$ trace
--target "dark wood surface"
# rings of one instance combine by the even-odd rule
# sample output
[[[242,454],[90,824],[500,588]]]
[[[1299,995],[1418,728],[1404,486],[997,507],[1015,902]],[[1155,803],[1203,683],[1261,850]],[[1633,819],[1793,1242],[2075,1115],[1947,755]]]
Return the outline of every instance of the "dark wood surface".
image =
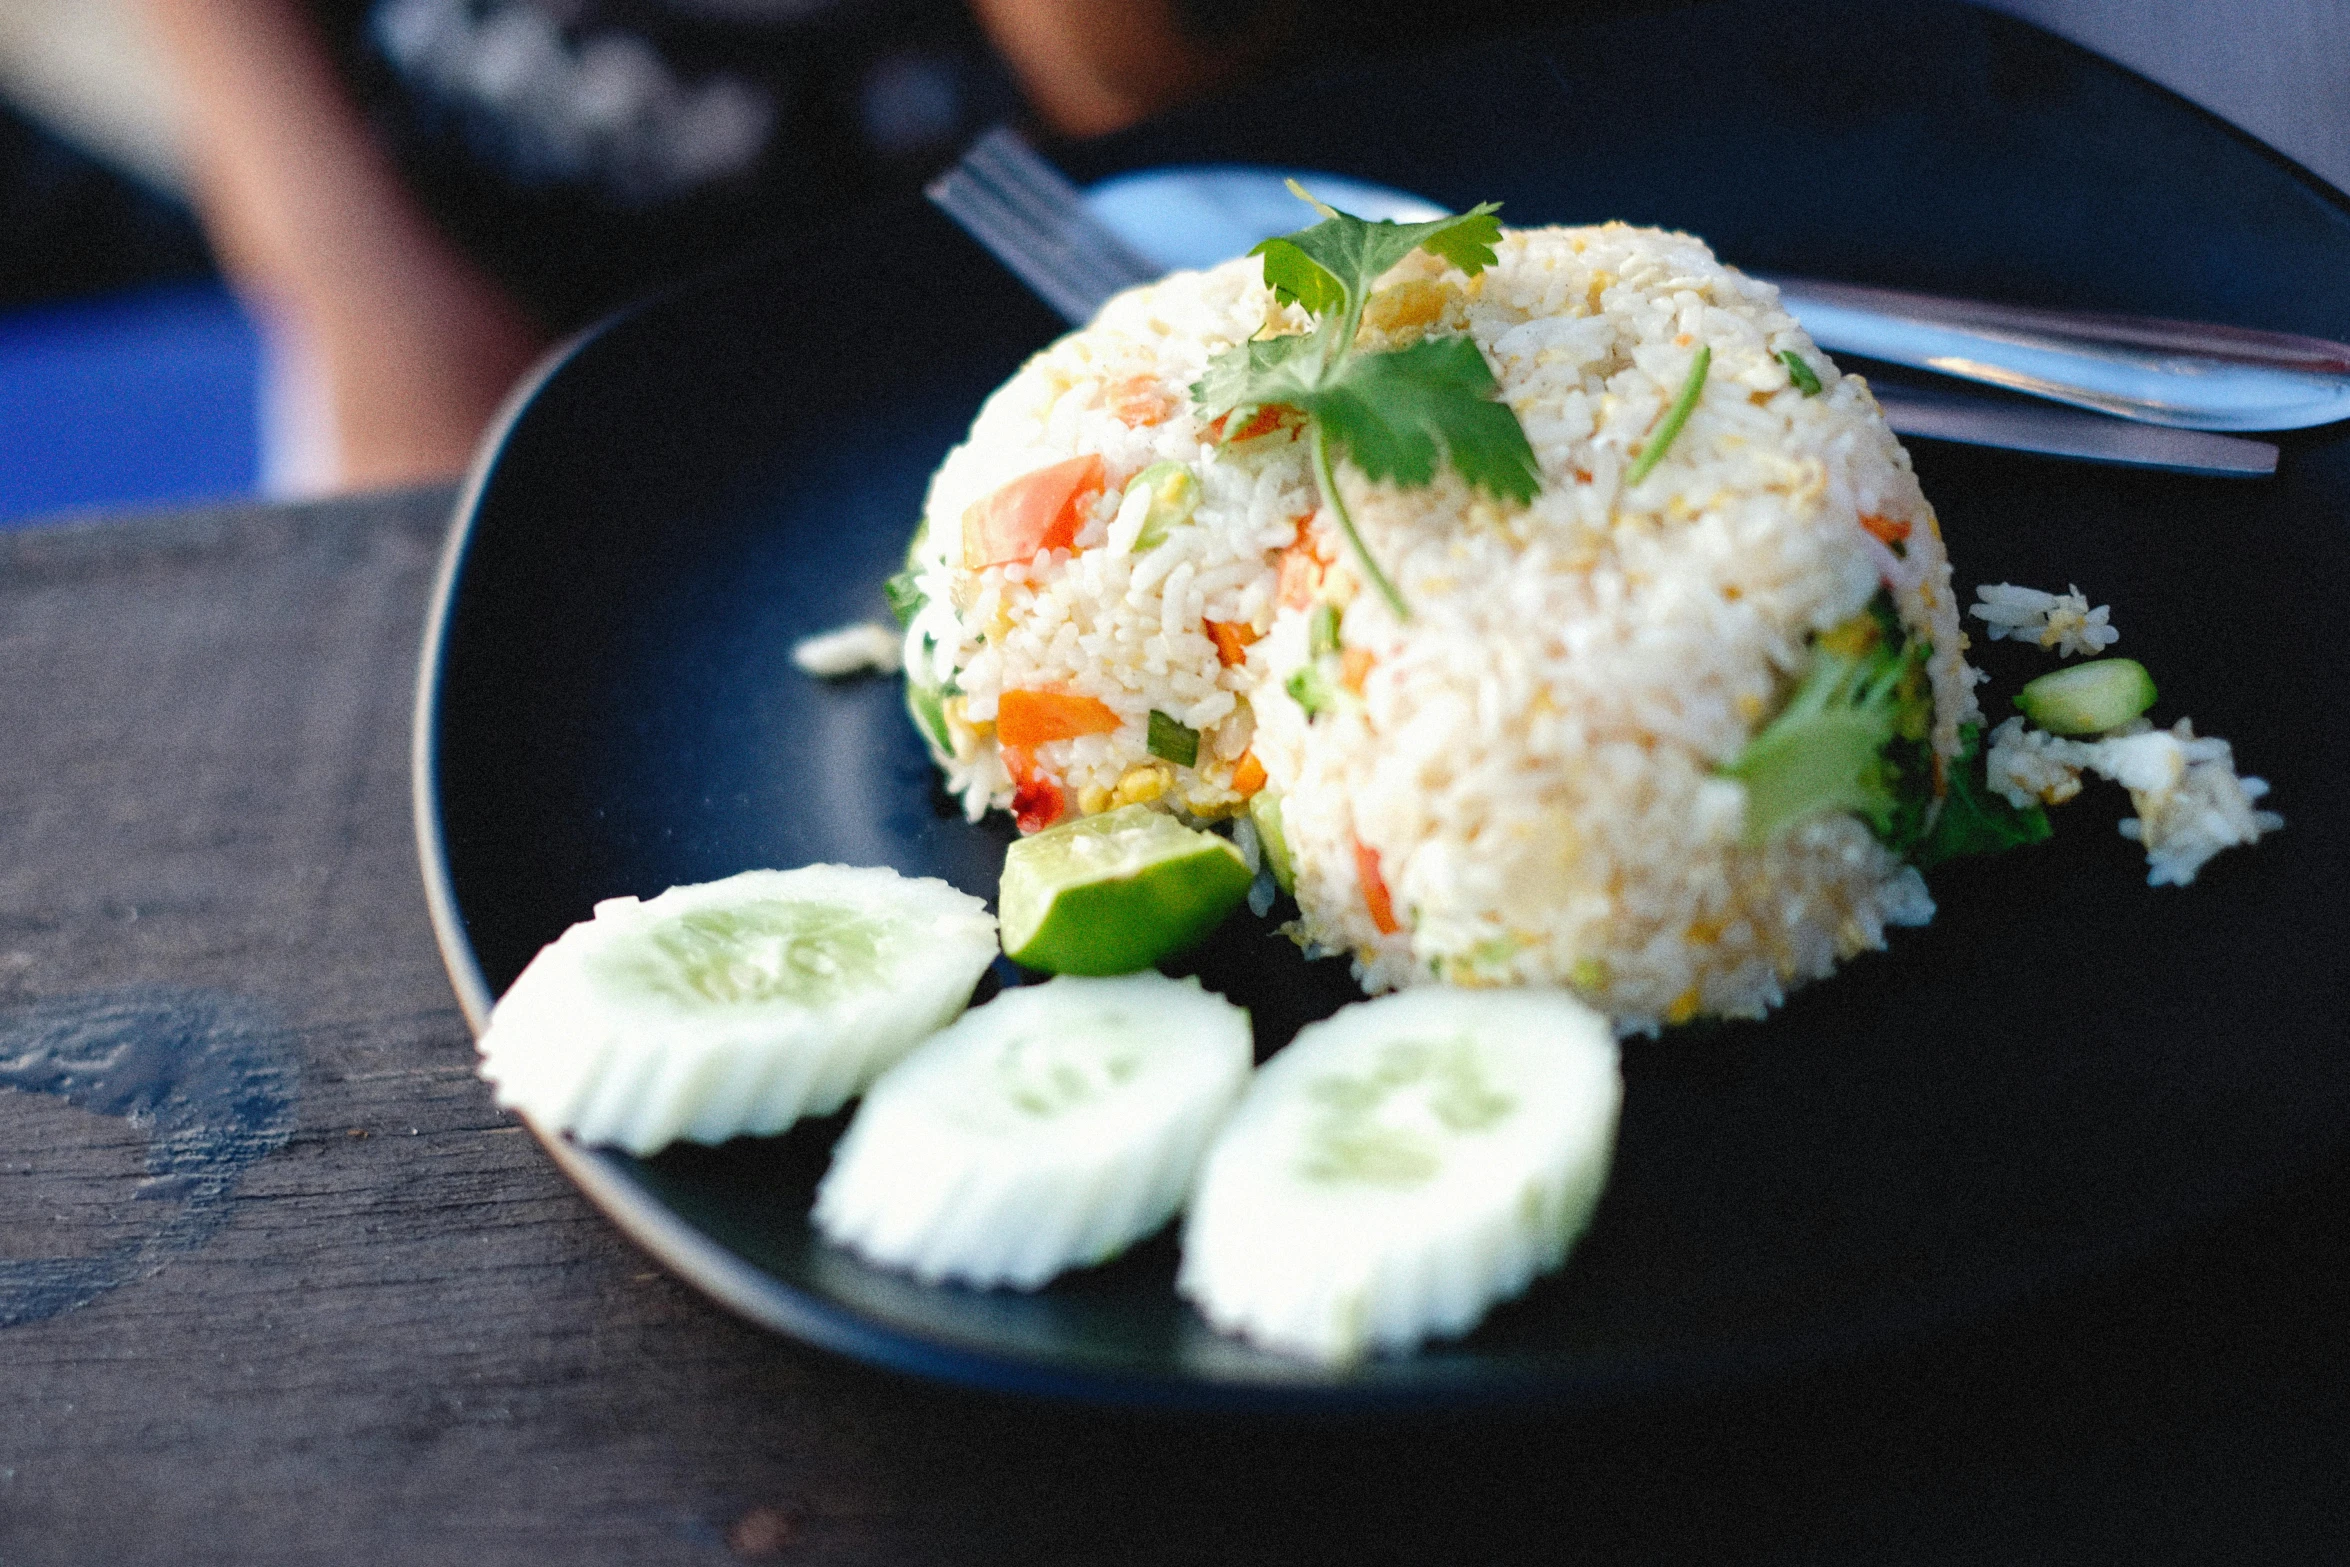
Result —
[[[411,843],[406,756],[415,650],[449,498],[428,494],[0,534],[0,1564],[419,1562],[1456,1562],[2319,1561],[2350,1549],[2350,1164],[2337,1163],[2126,1272],[1904,1354],[1686,1403],[1556,1415],[1292,1425],[1085,1412],[966,1395],[890,1379],[752,1330],[705,1303],[624,1243],[491,1104],[431,943]]]

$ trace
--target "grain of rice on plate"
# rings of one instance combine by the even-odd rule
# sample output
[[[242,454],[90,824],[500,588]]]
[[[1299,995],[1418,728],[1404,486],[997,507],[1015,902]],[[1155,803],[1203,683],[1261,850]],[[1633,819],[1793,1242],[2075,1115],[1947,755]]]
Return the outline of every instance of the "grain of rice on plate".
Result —
[[[1342,463],[1338,479],[1370,553],[1400,589],[1408,619],[1370,589],[1317,491],[1306,442],[1277,414],[1227,433],[1202,420],[1189,392],[1215,354],[1255,335],[1308,329],[1245,259],[1129,292],[1032,360],[992,397],[934,478],[910,564],[925,599],[906,636],[911,701],[969,814],[1013,808],[1025,829],[1142,800],[1201,821],[1237,815],[1256,789],[1276,790],[1296,872],[1300,940],[1352,953],[1367,989],[1427,982],[1570,985],[1628,1029],[1763,1010],[1933,909],[1921,879],[1850,810],[1815,814],[1757,844],[1747,832],[1748,789],[1723,771],[1787,702],[1817,640],[1887,635],[1914,649],[1921,744],[1938,781],[1975,709],[1945,554],[1932,511],[1863,381],[1840,375],[1764,285],[1723,266],[1693,237],[1613,224],[1505,232],[1495,264],[1474,278],[1422,251],[1389,272],[1364,317],[1368,347],[1467,333],[1482,351],[1538,457],[1543,488],[1528,506],[1494,502],[1445,468],[1423,489],[1371,483]],[[998,559],[987,510],[1015,479],[1049,470],[1045,489],[1074,497],[1073,536],[1023,558]],[[1711,353],[1693,413],[1646,475],[1625,481],[1703,350]],[[1190,766],[1152,752],[1152,713],[1199,736]]]

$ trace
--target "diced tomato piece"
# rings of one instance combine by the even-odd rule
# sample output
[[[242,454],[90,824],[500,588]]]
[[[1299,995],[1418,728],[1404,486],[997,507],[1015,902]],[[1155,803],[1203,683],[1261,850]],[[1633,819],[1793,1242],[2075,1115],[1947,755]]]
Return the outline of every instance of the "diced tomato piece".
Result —
[[[1054,825],[1066,812],[1066,797],[1059,785],[1048,777],[1039,775],[1016,784],[1012,804],[1017,827],[1024,834],[1034,834]]]
[[[1286,405],[1270,404],[1258,408],[1238,430],[1226,433],[1230,414],[1220,415],[1206,427],[1205,434],[1211,442],[1226,444],[1252,439],[1276,431],[1291,421],[1296,411]]]
[[[964,565],[972,570],[1029,559],[1040,550],[1072,547],[1095,498],[1106,488],[1100,455],[1088,454],[1038,469],[1006,484],[968,509],[963,520]]]
[[[1003,692],[998,701],[996,724],[999,741],[1004,747],[1028,751],[1052,741],[1114,731],[1122,725],[1118,713],[1094,697],[1056,691],[1015,689]]]
[[[1287,422],[1292,411],[1284,405],[1274,404],[1259,409],[1246,424],[1225,438],[1230,442],[1244,441],[1274,432]]]
[[[1001,746],[1001,754],[1014,783],[1012,806],[1018,828],[1024,835],[1039,832],[1060,820],[1066,810],[1066,795],[1054,778],[1038,770],[1029,752],[1016,746]]]
[[[1216,646],[1220,664],[1229,667],[1244,664],[1246,657],[1246,649],[1259,638],[1259,633],[1246,623],[1205,620],[1203,624],[1208,635]]]
[[[1244,797],[1252,796],[1263,788],[1267,780],[1267,774],[1262,764],[1254,757],[1253,750],[1245,751],[1235,765],[1229,785],[1235,793]]]
[[[1864,530],[1888,545],[1901,543],[1907,540],[1913,527],[1907,520],[1895,520],[1872,514],[1862,514],[1858,520]]]
[[[1366,906],[1375,928],[1383,935],[1392,935],[1401,928],[1396,920],[1389,891],[1382,877],[1379,857],[1376,850],[1355,839],[1353,851]]]

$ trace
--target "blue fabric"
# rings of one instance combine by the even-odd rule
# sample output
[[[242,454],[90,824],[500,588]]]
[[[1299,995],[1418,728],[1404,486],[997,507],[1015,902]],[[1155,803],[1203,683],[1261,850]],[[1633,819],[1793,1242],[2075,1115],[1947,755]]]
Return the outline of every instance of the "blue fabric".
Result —
[[[260,345],[252,323],[220,284],[171,284],[0,316],[0,528],[67,511],[166,505],[247,495],[256,489],[260,467]]]

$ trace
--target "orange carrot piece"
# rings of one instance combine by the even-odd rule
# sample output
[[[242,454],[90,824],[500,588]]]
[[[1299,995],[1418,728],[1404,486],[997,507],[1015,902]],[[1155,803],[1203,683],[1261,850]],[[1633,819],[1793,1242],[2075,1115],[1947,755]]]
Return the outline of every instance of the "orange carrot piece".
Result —
[[[1862,514],[1858,520],[1863,529],[1881,541],[1889,545],[1906,541],[1911,534],[1912,526],[1908,521],[1890,519],[1874,514]]]
[[[970,507],[963,519],[964,565],[973,570],[1032,558],[1040,549],[1071,548],[1092,502],[1106,486],[1100,455],[1088,454],[1051,465],[1014,479]]]
[[[1303,541],[1281,553],[1275,593],[1283,607],[1302,609],[1311,605],[1320,589],[1324,567]]]
[[[1207,634],[1215,644],[1220,664],[1228,667],[1243,664],[1246,658],[1246,649],[1259,638],[1259,633],[1246,623],[1205,620],[1203,624]]]
[[[1130,428],[1140,428],[1164,422],[1176,409],[1176,403],[1160,386],[1155,377],[1135,376],[1109,385],[1105,391],[1105,402],[1109,412]]]
[[[1002,746],[1027,752],[1048,742],[1116,731],[1122,722],[1117,712],[1093,697],[1057,691],[1016,689],[1003,692],[999,699],[996,722],[998,739]]]
[[[1243,752],[1234,767],[1230,784],[1233,792],[1244,797],[1252,796],[1263,788],[1267,780],[1267,774],[1261,762],[1254,757],[1253,750]]]
[[[1400,928],[1395,916],[1389,891],[1382,877],[1379,857],[1376,850],[1362,843],[1358,838],[1353,841],[1353,851],[1366,906],[1375,928],[1382,935],[1395,934]]]
[[[1341,652],[1340,682],[1343,687],[1357,695],[1361,694],[1364,682],[1376,660],[1369,650],[1358,647],[1347,647]]]

